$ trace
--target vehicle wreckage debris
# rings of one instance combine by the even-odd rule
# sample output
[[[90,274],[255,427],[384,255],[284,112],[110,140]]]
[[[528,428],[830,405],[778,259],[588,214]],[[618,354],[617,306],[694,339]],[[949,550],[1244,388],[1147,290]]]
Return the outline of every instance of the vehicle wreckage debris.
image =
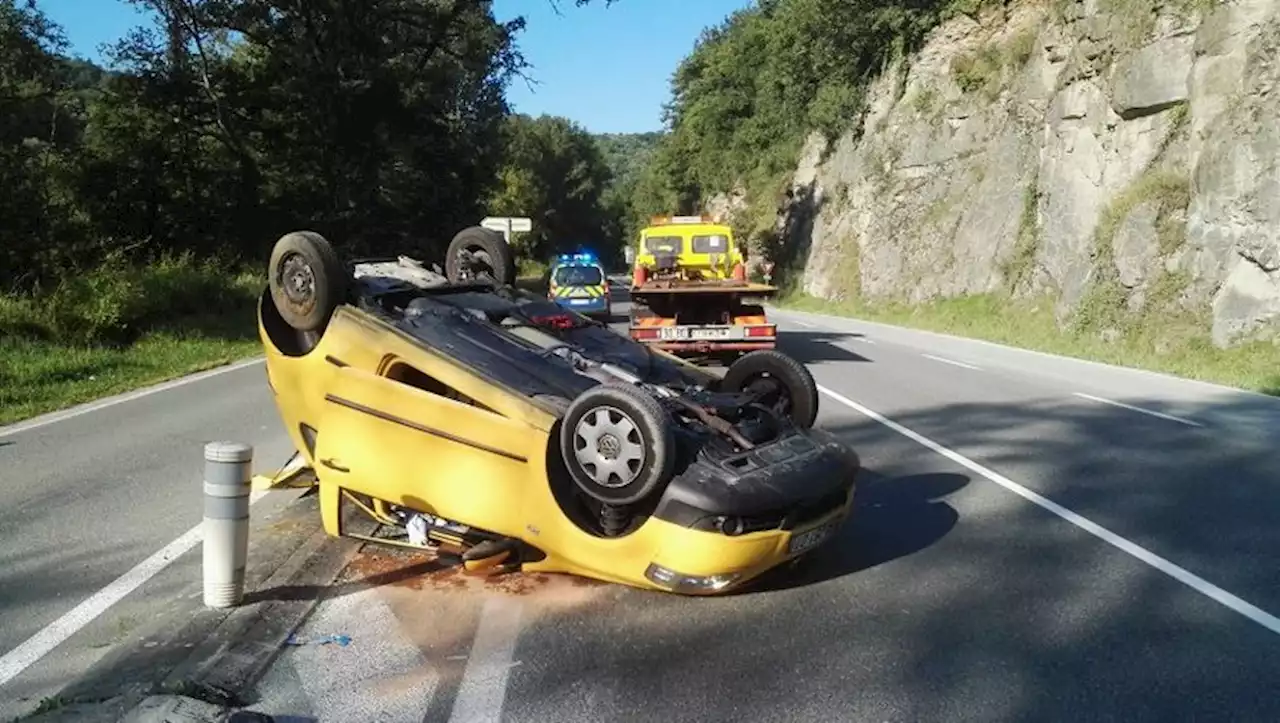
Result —
[[[336,644],[342,647],[345,647],[350,644],[352,640],[349,636],[340,634],[313,636],[309,638],[300,638],[295,635],[291,635],[285,642],[286,645],[300,646],[309,645],[319,645]]]

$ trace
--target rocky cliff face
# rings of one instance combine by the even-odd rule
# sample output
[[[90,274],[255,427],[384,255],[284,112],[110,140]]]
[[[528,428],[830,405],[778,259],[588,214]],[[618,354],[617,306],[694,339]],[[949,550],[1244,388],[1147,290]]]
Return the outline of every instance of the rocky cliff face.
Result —
[[[802,287],[816,296],[921,301],[944,296],[1005,291],[1019,297],[1052,298],[1062,323],[1086,321],[1103,333],[1136,319],[1159,320],[1170,314],[1201,319],[1219,345],[1270,332],[1280,310],[1280,6],[1276,0],[1103,0],[1038,2],[1027,0],[997,14],[953,20],[937,29],[922,50],[887,70],[873,85],[868,111],[858,130],[830,144],[811,138],[794,178],[792,202],[780,224],[789,250],[807,256]]]

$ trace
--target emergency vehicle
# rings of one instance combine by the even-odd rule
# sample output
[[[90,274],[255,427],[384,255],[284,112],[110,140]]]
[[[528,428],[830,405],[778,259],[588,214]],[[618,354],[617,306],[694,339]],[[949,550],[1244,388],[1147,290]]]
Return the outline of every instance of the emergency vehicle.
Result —
[[[550,273],[548,298],[561,306],[584,315],[609,321],[612,316],[609,282],[606,273],[596,257],[589,253],[560,254],[556,259]]]

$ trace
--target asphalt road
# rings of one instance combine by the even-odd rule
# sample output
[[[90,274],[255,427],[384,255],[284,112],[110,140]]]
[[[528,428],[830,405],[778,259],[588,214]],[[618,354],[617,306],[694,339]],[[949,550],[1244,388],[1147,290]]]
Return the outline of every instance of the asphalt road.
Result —
[[[255,470],[271,472],[285,462],[292,450],[270,398],[262,363],[253,363],[174,384],[154,393],[124,395],[90,406],[0,429],[0,626],[0,720],[18,715],[99,659],[114,645],[171,608],[176,589],[199,578],[199,545],[188,532],[201,521],[202,448],[207,441],[230,438],[255,444]],[[104,607],[93,595],[131,592],[114,582],[181,537],[175,552],[186,552],[167,574],[150,577],[120,604]],[[42,650],[42,637],[61,632],[66,640],[33,662],[25,652]],[[272,505],[265,500],[255,505],[255,515],[264,514]],[[165,563],[153,560],[148,569],[158,569]]]
[[[387,720],[596,721],[600,720],[1139,721],[1280,719],[1280,696],[1273,679],[1280,666],[1280,623],[1264,611],[1280,612],[1276,468],[1261,437],[1240,437],[1223,421],[1275,412],[1272,400],[1122,370],[1055,360],[1038,373],[1019,352],[984,347],[984,357],[954,358],[966,344],[811,315],[779,313],[785,349],[808,363],[825,391],[820,423],[857,447],[867,468],[857,512],[838,539],[800,571],[774,576],[766,590],[716,599],[692,599],[558,579],[488,586],[438,574],[376,589],[342,586],[307,625],[308,635],[349,634],[352,644],[290,648],[261,686],[259,710],[303,720],[359,720],[375,709]],[[353,578],[395,569],[395,558],[373,553]]]
[[[261,710],[331,720],[360,720],[372,708],[389,720],[617,720],[1280,720],[1280,620],[1280,568],[1272,558],[1280,540],[1280,475],[1271,457],[1280,402],[1220,388],[848,320],[778,311],[783,348],[807,363],[825,390],[819,423],[855,445],[867,468],[855,516],[836,540],[799,572],[776,576],[768,590],[714,599],[693,599],[564,581],[498,590],[427,583],[338,590],[307,625],[311,634],[349,633],[352,645],[290,648],[262,685]],[[1,433],[0,655],[18,644],[198,522],[199,447],[206,439],[233,437],[258,444],[262,468],[280,464],[289,452],[257,365],[26,431]],[[149,583],[0,689],[0,700],[30,695],[93,658],[123,617],[164,604],[164,589]]]

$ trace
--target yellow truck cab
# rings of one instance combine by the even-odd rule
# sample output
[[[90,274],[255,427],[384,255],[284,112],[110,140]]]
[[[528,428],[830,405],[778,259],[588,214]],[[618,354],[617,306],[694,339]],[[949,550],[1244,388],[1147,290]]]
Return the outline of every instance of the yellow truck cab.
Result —
[[[637,244],[628,254],[633,264],[631,338],[669,351],[734,356],[747,351],[776,347],[776,326],[767,320],[761,301],[777,292],[776,287],[747,280],[746,254],[736,241],[731,227],[704,216],[653,217],[649,226],[641,230]]]
[[[654,224],[641,230],[635,268],[660,272],[669,268],[680,278],[686,280],[710,279],[723,280],[734,278],[745,280],[745,257],[735,242],[731,226],[713,223],[701,216],[679,217],[669,219],[654,218]]]
[[[558,255],[553,263],[549,278],[548,299],[575,312],[609,321],[612,315],[608,276],[594,255],[589,253],[577,253]]]

